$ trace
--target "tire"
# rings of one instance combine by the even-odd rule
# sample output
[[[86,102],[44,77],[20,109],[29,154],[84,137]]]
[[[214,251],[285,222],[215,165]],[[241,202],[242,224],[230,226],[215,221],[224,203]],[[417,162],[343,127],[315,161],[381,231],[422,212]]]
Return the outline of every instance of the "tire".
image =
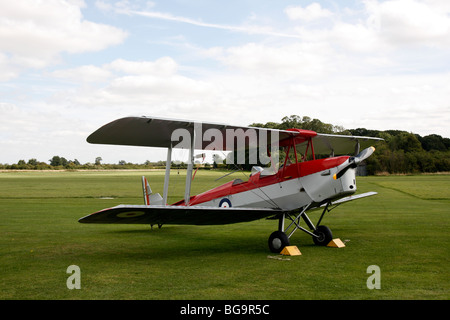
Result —
[[[270,236],[268,242],[269,248],[271,252],[276,253],[280,253],[283,249],[284,247],[289,246],[289,239],[285,233],[281,231],[274,231]]]
[[[333,238],[331,230],[326,226],[322,225],[320,226],[318,226],[316,230],[315,229],[314,234],[320,236],[317,238],[318,237],[313,237],[313,240],[316,245],[322,246],[326,246]]]

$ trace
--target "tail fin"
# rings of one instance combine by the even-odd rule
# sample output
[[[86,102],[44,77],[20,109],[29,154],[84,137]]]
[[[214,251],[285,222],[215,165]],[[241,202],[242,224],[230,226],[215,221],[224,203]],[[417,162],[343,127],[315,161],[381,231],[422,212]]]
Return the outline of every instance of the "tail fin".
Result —
[[[156,204],[162,204],[163,200],[163,199],[159,193],[153,194],[149,184],[145,176],[142,176],[142,181],[143,191],[144,201],[145,205]]]

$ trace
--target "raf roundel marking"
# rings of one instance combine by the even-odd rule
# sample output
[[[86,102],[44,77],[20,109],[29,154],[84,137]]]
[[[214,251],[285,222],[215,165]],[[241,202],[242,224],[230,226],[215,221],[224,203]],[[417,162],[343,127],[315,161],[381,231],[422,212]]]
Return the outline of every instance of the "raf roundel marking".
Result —
[[[226,208],[232,207],[231,201],[229,199],[225,198],[224,198],[220,201],[219,206],[219,207]]]
[[[144,212],[134,211],[136,212],[130,211],[132,212],[124,212],[117,214],[117,217],[122,218],[132,218],[140,216],[145,214]]]

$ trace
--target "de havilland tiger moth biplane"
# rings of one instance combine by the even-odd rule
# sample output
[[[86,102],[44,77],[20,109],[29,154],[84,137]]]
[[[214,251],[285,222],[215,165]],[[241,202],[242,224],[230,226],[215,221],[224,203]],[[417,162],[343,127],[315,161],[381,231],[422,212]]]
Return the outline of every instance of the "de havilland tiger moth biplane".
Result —
[[[278,220],[278,229],[269,236],[268,244],[271,252],[278,253],[286,246],[290,246],[289,239],[298,228],[310,235],[316,245],[327,245],[333,238],[331,230],[321,223],[325,213],[346,202],[374,195],[376,191],[356,195],[356,167],[374,152],[373,144],[384,139],[369,137],[323,134],[301,129],[278,130],[252,127],[243,127],[221,124],[147,117],[126,117],[107,124],[91,134],[87,139],[88,143],[168,148],[163,195],[152,193],[146,178],[142,177],[144,200],[145,205],[119,205],[90,214],[78,220],[82,223],[145,224],[161,226],[165,224],[190,225],[221,225],[252,221],[264,218]],[[265,158],[270,167],[254,166],[247,181],[236,179],[197,195],[190,195],[195,155],[194,150],[238,151],[246,148],[244,156],[251,157],[250,151],[255,145],[259,146],[260,159]],[[186,148],[189,152],[184,199],[172,204],[167,204],[169,181],[172,157],[172,150],[180,147]],[[306,213],[322,208],[322,214],[315,225]],[[308,228],[299,225],[302,219]],[[253,141],[253,145],[244,142]],[[278,165],[273,158],[278,158]]]

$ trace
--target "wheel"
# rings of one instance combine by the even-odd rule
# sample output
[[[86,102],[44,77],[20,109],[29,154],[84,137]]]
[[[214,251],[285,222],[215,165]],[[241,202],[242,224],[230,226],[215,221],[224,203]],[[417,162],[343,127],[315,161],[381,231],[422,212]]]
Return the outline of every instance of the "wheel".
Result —
[[[274,231],[270,236],[268,242],[269,247],[271,252],[275,253],[279,253],[282,251],[285,246],[289,246],[289,239],[285,233],[281,231]]]
[[[320,226],[318,226],[316,230],[315,229],[314,234],[320,236],[318,237],[313,237],[313,240],[316,245],[325,246],[333,239],[332,233],[330,229],[326,226],[322,225]]]

